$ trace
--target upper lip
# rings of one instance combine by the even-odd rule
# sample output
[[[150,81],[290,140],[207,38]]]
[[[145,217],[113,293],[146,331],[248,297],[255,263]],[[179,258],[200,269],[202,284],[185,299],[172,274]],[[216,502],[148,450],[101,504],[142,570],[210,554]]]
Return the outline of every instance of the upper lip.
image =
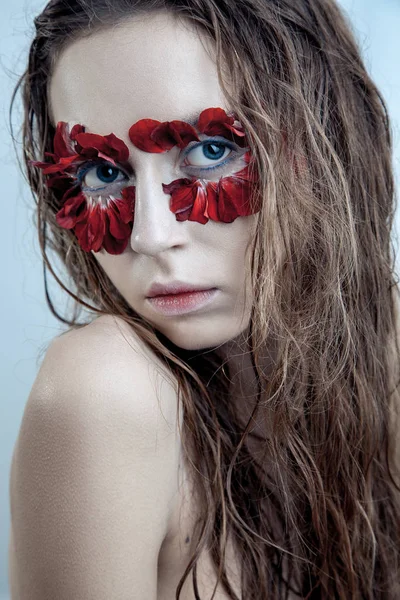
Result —
[[[207,287],[205,286],[187,283],[179,281],[174,281],[167,284],[153,283],[147,293],[147,297],[153,297],[161,295],[177,294],[182,293],[194,291],[202,291],[211,289],[211,286]]]

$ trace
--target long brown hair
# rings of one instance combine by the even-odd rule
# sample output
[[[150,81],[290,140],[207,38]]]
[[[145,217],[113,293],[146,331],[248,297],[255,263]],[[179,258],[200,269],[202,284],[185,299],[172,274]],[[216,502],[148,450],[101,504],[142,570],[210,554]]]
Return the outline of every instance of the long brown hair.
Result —
[[[228,535],[233,538],[241,558],[243,599],[286,599],[290,589],[306,599],[393,600],[400,598],[400,495],[399,452],[396,440],[399,356],[397,310],[397,286],[391,240],[395,203],[390,123],[384,99],[368,75],[348,21],[332,0],[52,0],[35,20],[36,35],[30,48],[28,67],[16,87],[10,109],[20,88],[25,111],[22,129],[23,151],[27,177],[37,205],[38,232],[45,268],[46,297],[52,314],[72,328],[82,327],[78,320],[82,306],[97,314],[110,314],[122,317],[167,366],[177,384],[184,412],[181,434],[184,449],[193,470],[203,507],[196,549],[177,589],[176,598],[192,570],[196,599],[196,564],[201,550],[208,548],[230,598],[237,599],[225,571],[224,550]],[[273,427],[259,438],[261,453],[252,453],[249,441],[252,418],[243,426],[232,405],[217,353],[181,350],[157,331],[128,305],[91,254],[82,251],[71,231],[59,228],[54,217],[61,206],[29,160],[44,160],[44,152],[51,152],[55,129],[49,115],[47,89],[54,65],[65,44],[140,13],[164,9],[190,22],[215,42],[220,83],[230,104],[247,131],[258,168],[263,203],[251,258],[251,282],[255,294],[247,340],[259,387],[253,415],[265,413]],[[57,312],[47,291],[46,267],[74,301],[74,314],[67,319]],[[47,254],[50,249],[61,259],[70,278],[70,288],[59,279]],[[260,363],[272,341],[277,349],[274,366],[267,374]]]

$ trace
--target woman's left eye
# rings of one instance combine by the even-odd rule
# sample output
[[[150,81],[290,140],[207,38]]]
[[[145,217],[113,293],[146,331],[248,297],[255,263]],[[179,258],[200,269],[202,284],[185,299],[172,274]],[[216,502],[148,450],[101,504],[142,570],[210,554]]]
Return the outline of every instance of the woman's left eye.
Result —
[[[234,152],[232,148],[223,142],[207,142],[194,148],[188,152],[185,158],[184,166],[201,167],[207,167],[211,165],[215,165],[216,161],[220,161]]]
[[[101,164],[99,165],[86,168],[88,169],[83,169],[77,174],[84,187],[94,189],[100,189],[110,184],[126,180],[127,176],[118,168],[110,164]]]

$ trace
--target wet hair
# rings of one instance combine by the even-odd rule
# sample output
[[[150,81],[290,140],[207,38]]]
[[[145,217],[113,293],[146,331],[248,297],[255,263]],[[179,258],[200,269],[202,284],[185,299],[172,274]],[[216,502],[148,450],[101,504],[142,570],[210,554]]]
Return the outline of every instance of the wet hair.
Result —
[[[44,265],[47,304],[56,318],[74,329],[85,325],[78,320],[84,306],[92,315],[111,314],[123,319],[153,352],[163,360],[177,385],[183,412],[181,435],[186,460],[191,465],[199,496],[199,516],[195,550],[175,593],[177,599],[185,579],[192,573],[195,596],[198,600],[196,566],[200,553],[207,547],[229,597],[238,599],[226,571],[223,550],[229,536],[240,556],[242,597],[251,600],[287,598],[290,590],[305,599],[392,600],[400,598],[400,549],[399,452],[396,435],[399,401],[398,290],[391,239],[396,200],[392,162],[392,135],[385,101],[367,72],[348,20],[334,0],[52,0],[34,21],[36,32],[29,51],[29,64],[18,83],[11,103],[21,91],[24,109],[22,130],[24,169],[36,203],[37,227]],[[259,173],[259,191],[263,198],[249,271],[254,298],[248,334],[249,350],[259,389],[250,418],[244,421],[234,407],[217,352],[187,351],[175,346],[128,305],[91,253],[81,251],[73,232],[59,227],[54,218],[61,204],[30,160],[44,160],[44,152],[51,152],[55,130],[49,112],[48,85],[61,50],[80,38],[152,11],[168,11],[214,42],[220,84],[230,105],[247,131]],[[75,303],[68,318],[58,313],[49,295],[46,276],[48,269]],[[50,259],[50,250],[62,261],[69,278],[68,285],[59,278]],[[251,420],[263,414],[271,427],[255,435]],[[272,343],[277,351],[268,374],[261,363]]]

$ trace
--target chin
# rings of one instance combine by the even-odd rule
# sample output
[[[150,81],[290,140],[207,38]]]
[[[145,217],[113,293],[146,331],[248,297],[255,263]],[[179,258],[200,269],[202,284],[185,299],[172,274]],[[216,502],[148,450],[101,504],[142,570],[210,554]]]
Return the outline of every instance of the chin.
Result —
[[[244,323],[239,326],[233,319],[229,323],[229,319],[214,318],[209,318],[209,322],[206,326],[204,322],[191,323],[187,320],[162,327],[156,326],[156,328],[176,346],[185,350],[192,351],[208,349],[214,348],[222,345],[238,337],[241,333],[247,329],[248,323]]]

